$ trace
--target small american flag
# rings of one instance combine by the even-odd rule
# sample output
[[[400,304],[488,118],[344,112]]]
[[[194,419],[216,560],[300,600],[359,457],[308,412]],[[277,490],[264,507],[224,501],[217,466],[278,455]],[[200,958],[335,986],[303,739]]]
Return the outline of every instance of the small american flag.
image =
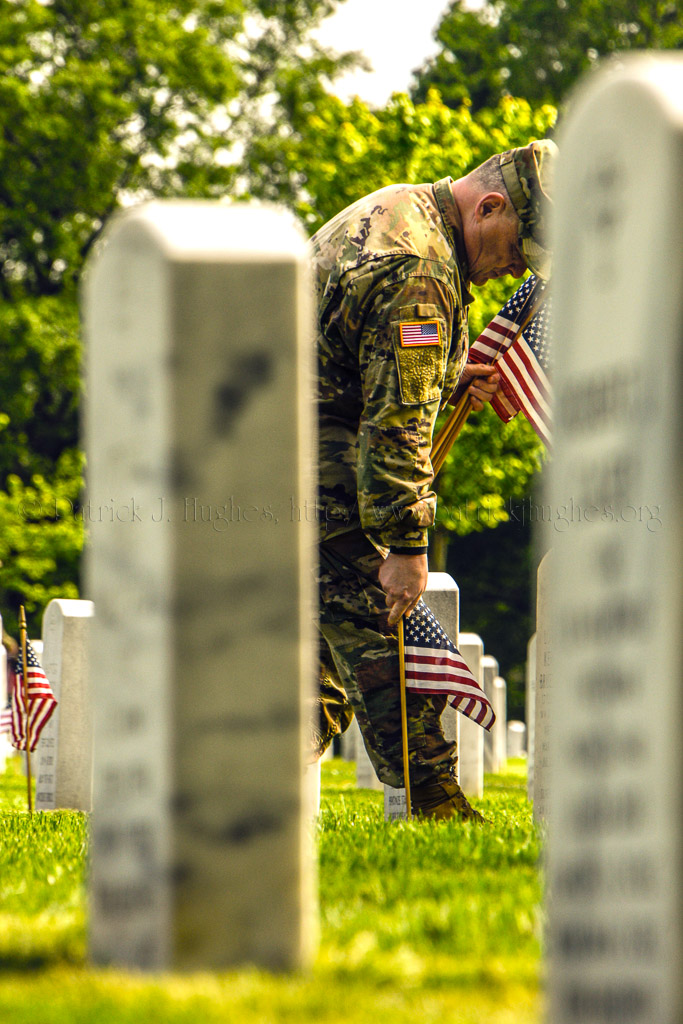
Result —
[[[532,275],[517,290],[470,347],[468,359],[476,363],[495,363],[501,378],[501,388],[490,404],[504,422],[509,422],[520,410],[525,415],[541,440],[550,448],[552,429],[552,392],[548,375],[551,350],[550,335],[552,316],[551,296],[542,297],[546,286]],[[541,302],[535,314],[515,342],[516,336],[530,306],[540,295]]]
[[[485,729],[490,730],[495,720],[495,715],[488,699],[462,657],[424,601],[420,600],[410,616],[404,618],[404,645],[406,690],[417,693],[448,694],[452,696],[450,703],[455,709],[473,720]]]
[[[437,321],[429,321],[418,323],[406,323],[400,325],[400,342],[402,347],[416,345],[439,344],[439,338],[438,325]]]
[[[26,644],[27,656],[28,697],[30,710],[29,719],[30,751],[35,750],[42,731],[57,706],[57,702],[52,692],[50,685],[28,639]],[[24,690],[22,654],[20,648],[11,696],[10,710],[11,714],[10,729],[12,736],[11,742],[14,747],[20,750],[26,750],[26,710]],[[6,716],[7,710],[3,715],[3,721]]]

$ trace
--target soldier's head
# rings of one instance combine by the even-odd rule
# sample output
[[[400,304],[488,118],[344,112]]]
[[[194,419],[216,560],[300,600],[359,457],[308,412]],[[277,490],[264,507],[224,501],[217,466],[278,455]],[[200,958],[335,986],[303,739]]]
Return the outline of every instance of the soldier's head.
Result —
[[[548,205],[550,198],[553,164],[558,149],[551,140],[541,140],[494,156],[452,186],[462,217],[464,239],[472,284],[480,285],[492,278],[510,274],[515,277],[522,277],[527,269],[547,279],[550,271],[550,252],[547,247]]]

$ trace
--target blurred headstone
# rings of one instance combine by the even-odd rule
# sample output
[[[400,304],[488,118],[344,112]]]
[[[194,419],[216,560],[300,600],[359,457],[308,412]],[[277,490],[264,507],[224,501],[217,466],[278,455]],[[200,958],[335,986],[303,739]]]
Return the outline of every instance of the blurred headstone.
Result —
[[[552,552],[550,551],[542,558],[537,571],[536,665],[536,680],[534,708],[533,790],[532,794],[534,819],[538,821],[545,821],[548,815],[549,783],[548,775],[552,756],[549,734],[549,698],[553,682],[552,675],[552,642],[550,624],[549,593],[549,575]]]
[[[484,790],[484,739],[485,731],[471,719],[459,714],[459,758],[458,762],[460,787],[468,797],[482,797]],[[483,673],[482,662],[484,654],[484,646],[481,637],[473,633],[460,633],[457,646],[462,656],[478,683],[483,689]]]
[[[683,1020],[683,896],[681,807],[683,802],[683,512],[682,437],[683,279],[683,56],[621,57],[615,69],[590,77],[571,103],[564,121],[556,186],[555,266],[553,274],[556,362],[557,428],[549,497],[553,509],[564,509],[566,527],[555,536],[550,591],[553,627],[552,745],[549,849],[549,1020],[554,1024],[669,1024]]]
[[[140,205],[114,219],[86,272],[85,318],[88,347],[87,422],[88,487],[84,513],[90,536],[86,592],[96,605],[91,650],[95,739],[94,813],[90,881],[90,950],[94,962],[147,969],[213,970],[245,963],[287,970],[309,964],[314,944],[314,879],[304,760],[305,704],[315,680],[312,573],[316,526],[301,511],[313,492],[311,438],[311,319],[306,240],[287,215],[274,209],[196,201],[167,201]]]
[[[494,683],[499,674],[499,664],[496,658],[491,655],[484,654],[482,660],[483,689],[496,715]],[[496,731],[498,724],[497,717],[492,728],[484,733],[484,773],[496,773],[500,771],[500,764],[497,756]]]
[[[526,749],[527,729],[526,725],[523,721],[515,720],[509,720],[507,724],[507,758],[519,758],[526,756]]]
[[[527,795],[529,800],[533,800],[535,729],[536,665],[536,652],[537,638],[535,632],[528,642],[527,647],[525,701],[525,709],[527,732]]]
[[[492,704],[496,719],[491,731],[493,735],[493,758],[497,773],[505,771],[508,754],[507,749],[507,687],[505,679],[500,676],[495,676],[493,684],[493,699]]]

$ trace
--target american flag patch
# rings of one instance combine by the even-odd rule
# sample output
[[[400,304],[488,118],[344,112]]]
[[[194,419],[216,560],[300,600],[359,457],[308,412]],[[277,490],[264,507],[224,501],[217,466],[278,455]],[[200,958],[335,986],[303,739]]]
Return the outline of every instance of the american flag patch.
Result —
[[[430,345],[436,345],[440,344],[438,325],[436,320],[428,321],[405,323],[400,323],[400,343],[402,347]]]

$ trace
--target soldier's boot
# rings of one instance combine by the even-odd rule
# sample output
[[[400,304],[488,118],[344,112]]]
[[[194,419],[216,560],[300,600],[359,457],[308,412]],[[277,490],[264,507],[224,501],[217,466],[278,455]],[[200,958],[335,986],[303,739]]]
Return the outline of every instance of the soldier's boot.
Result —
[[[486,819],[476,810],[471,806],[458,783],[453,778],[411,786],[411,801],[413,813],[420,816],[436,819],[459,818],[464,821],[473,821],[479,823],[485,823]]]

